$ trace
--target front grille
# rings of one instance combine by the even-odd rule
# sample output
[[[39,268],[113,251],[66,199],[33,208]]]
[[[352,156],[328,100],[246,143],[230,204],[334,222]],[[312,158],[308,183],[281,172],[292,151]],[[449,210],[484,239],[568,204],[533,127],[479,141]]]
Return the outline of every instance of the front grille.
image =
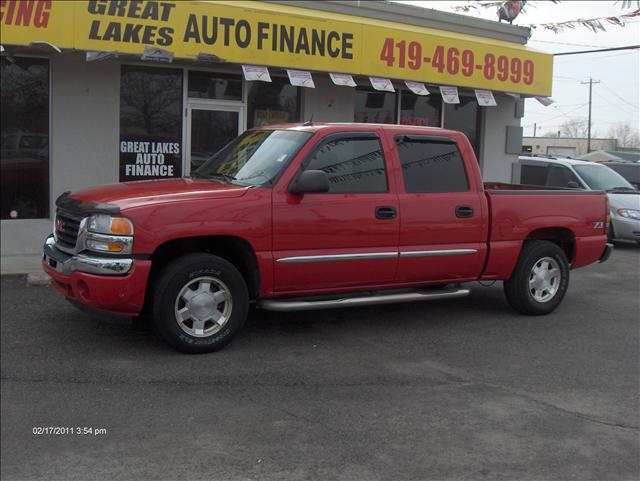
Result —
[[[71,213],[62,209],[58,209],[56,213],[55,228],[57,244],[64,248],[70,249],[74,249],[76,246],[80,225],[82,217]]]

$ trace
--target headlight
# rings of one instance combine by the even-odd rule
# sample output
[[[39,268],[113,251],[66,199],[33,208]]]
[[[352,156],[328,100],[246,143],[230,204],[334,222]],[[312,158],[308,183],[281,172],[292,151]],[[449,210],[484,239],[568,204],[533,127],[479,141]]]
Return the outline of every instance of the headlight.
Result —
[[[129,219],[102,214],[90,215],[87,222],[86,247],[91,251],[115,254],[129,254],[132,252],[134,228],[132,223]]]
[[[632,209],[617,209],[617,214],[622,217],[640,220],[640,210]]]
[[[121,217],[114,217],[104,214],[90,215],[87,226],[89,231],[103,234],[126,235],[133,235],[134,231],[132,222],[128,219]]]

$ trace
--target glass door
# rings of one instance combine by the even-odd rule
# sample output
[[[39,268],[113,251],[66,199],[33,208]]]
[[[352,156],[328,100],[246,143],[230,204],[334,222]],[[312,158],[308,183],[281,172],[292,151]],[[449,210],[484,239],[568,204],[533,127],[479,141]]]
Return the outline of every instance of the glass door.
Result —
[[[196,169],[210,157],[241,133],[243,128],[243,106],[220,105],[200,103],[189,103],[188,110],[187,142],[186,175]]]

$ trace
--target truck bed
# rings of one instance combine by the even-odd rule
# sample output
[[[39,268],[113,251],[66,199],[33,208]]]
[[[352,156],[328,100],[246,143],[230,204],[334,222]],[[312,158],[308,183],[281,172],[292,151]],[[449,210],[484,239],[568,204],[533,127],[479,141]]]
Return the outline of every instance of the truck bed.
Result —
[[[579,189],[541,189],[535,186],[500,183],[484,183],[485,193],[488,200],[490,215],[489,243],[491,247],[489,258],[483,275],[484,279],[503,279],[509,277],[510,271],[504,272],[500,270],[505,266],[514,266],[521,248],[522,243],[528,240],[543,240],[547,238],[565,238],[567,243],[575,246],[568,260],[573,267],[580,267],[600,258],[606,240],[606,226],[604,220],[609,212],[606,193],[599,191],[590,191]]]

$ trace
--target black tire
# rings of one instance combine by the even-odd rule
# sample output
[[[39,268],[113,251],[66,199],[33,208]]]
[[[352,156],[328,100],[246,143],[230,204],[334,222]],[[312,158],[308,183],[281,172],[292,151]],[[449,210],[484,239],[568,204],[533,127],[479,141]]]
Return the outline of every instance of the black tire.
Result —
[[[153,288],[151,309],[154,328],[167,343],[179,351],[187,353],[202,353],[214,351],[226,346],[242,327],[247,317],[249,302],[248,288],[240,272],[230,262],[214,255],[203,253],[186,255],[172,262],[164,268]],[[211,319],[201,321],[208,314],[220,316],[220,326]],[[178,311],[185,311],[187,319],[182,322],[178,322]],[[192,299],[187,303],[181,293],[188,294]],[[193,300],[198,294],[201,302],[198,304]],[[218,301],[217,296],[225,299]],[[199,312],[201,318],[196,317]]]
[[[569,265],[565,253],[557,244],[547,241],[531,241],[525,243],[511,278],[504,282],[504,290],[508,303],[517,311],[526,315],[544,315],[553,311],[561,302],[568,288],[570,274]],[[531,287],[530,281],[536,283],[538,274],[533,272],[534,266],[541,274],[541,282],[546,282],[544,276],[551,272],[547,267],[553,267],[553,260],[558,266],[560,279],[547,291],[542,287],[537,290],[537,286]],[[553,287],[557,290],[548,300],[543,301],[545,291],[549,296]]]

